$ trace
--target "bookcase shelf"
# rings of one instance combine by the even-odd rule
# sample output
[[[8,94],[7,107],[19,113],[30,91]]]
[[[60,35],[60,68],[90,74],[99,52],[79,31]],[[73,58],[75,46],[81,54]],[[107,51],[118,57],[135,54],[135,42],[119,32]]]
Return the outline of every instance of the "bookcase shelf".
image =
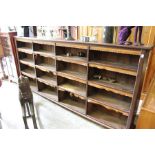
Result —
[[[109,110],[103,107],[103,106],[91,104],[92,103],[88,103],[91,108],[90,112],[88,114],[90,117],[104,124],[109,128],[123,129],[127,127],[126,126],[127,117],[124,116],[119,113],[117,113],[111,110]]]
[[[34,65],[33,56],[33,54],[20,52],[18,54],[20,59],[20,63],[30,66],[34,67],[35,63]]]
[[[21,41],[17,41],[17,45],[18,49],[17,47],[18,51],[19,51],[27,53],[32,54],[33,50],[32,47],[32,43],[30,42]]]
[[[62,56],[57,56],[57,60],[68,62],[71,62],[75,64],[79,64],[85,66],[87,66],[87,59],[83,57],[73,56],[68,56],[64,55]]]
[[[67,47],[63,46],[65,47],[58,46],[57,48],[56,46],[56,50],[57,60],[66,61],[64,62],[69,62],[82,65],[87,66],[87,60],[88,54],[87,49],[80,49],[80,46],[79,49],[76,45],[75,48]]]
[[[52,71],[52,72],[56,71],[55,60],[52,58],[42,56],[38,55],[35,55],[35,60],[36,68],[39,68],[46,71]]]
[[[57,86],[56,78],[56,74],[52,72],[48,71],[50,72],[39,70],[41,69],[36,69],[36,72],[38,81],[39,81],[48,85],[53,86]]]
[[[66,107],[70,108],[68,109],[73,109],[73,110],[78,112],[82,114],[85,114],[86,110],[85,112],[86,100],[80,98],[74,94],[72,93],[70,93],[66,91],[60,91],[59,89],[60,103],[62,104]]]
[[[123,74],[115,72],[108,71],[103,69],[94,68],[90,67],[89,70],[89,78],[90,80],[88,82],[89,85],[94,86],[98,88],[101,88],[109,90],[115,92],[119,93],[119,94],[127,96],[132,97],[134,89],[135,79],[135,77],[130,75]]]
[[[55,101],[58,101],[57,91],[56,87],[53,87],[39,81],[37,81],[38,85],[39,94],[41,94],[41,95],[46,97]]]
[[[89,90],[88,98],[88,102],[92,102],[94,104],[100,105],[117,112],[119,112],[126,116],[130,115],[129,114],[131,102],[131,98],[124,96],[118,95],[114,93],[110,92],[100,89],[94,87],[90,87]]]
[[[60,88],[69,92],[74,93],[83,97],[86,97],[86,84],[81,83],[76,81],[71,80],[66,78],[58,77],[58,82],[59,88]]]
[[[35,79],[35,71],[33,67],[20,63],[21,72],[22,74],[31,78]]]
[[[66,62],[58,61],[57,64],[58,75],[59,75],[66,78],[73,79],[76,81],[79,81],[83,83],[86,83],[87,75],[87,68],[84,66],[70,63]]]
[[[27,76],[30,80],[30,85],[33,91],[42,96],[75,113],[107,128],[134,128],[134,119],[140,97],[143,80],[147,66],[148,56],[153,47],[137,46],[125,46],[110,44],[89,43],[85,43],[73,41],[53,40],[42,39],[36,38],[16,37],[16,48],[18,52],[19,64],[20,70],[22,75]]]

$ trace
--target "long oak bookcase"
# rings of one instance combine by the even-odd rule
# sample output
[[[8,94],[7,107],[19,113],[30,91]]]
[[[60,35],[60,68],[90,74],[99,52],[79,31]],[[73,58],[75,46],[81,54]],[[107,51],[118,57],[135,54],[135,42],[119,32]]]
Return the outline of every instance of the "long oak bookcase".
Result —
[[[41,38],[15,37],[16,49],[18,56],[20,72],[23,75],[29,78],[31,89],[36,93],[69,110],[107,128],[134,128],[134,120],[139,102],[140,98],[143,81],[150,51],[152,50],[152,47],[140,46],[126,46],[110,44],[90,43],[86,43],[78,41],[50,40]]]

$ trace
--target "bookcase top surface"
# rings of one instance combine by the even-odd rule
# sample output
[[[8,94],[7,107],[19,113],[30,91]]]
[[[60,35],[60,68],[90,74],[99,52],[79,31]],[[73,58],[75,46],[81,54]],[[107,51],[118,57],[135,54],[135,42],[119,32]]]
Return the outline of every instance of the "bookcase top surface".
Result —
[[[15,38],[18,42],[18,39],[20,42],[20,39],[24,41],[24,40],[27,41],[25,40],[29,41],[33,41],[32,42],[37,40],[38,41],[44,41],[58,43],[68,43],[77,44],[81,44],[95,46],[102,46],[106,47],[121,48],[127,49],[142,50],[148,50],[148,51],[152,49],[155,46],[140,46],[128,45],[124,45],[114,44],[108,43],[92,42],[84,42],[76,40],[77,41],[68,40],[54,39],[39,37],[25,37],[15,36]]]

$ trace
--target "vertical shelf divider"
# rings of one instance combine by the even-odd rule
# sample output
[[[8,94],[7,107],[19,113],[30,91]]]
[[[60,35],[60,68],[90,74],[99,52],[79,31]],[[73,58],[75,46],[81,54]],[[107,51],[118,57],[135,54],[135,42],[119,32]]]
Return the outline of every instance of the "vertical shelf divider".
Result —
[[[32,40],[32,47],[33,55],[34,65],[35,71],[36,81],[37,91],[39,91],[39,89],[37,77],[36,64],[36,57],[34,51],[34,44]]]
[[[57,70],[58,72],[58,67],[57,62],[58,64],[57,60],[57,56],[56,47],[56,42],[54,46],[55,59],[55,63],[56,71],[55,69],[56,75],[56,81],[57,89],[56,87],[57,91],[57,97],[58,103],[60,100],[58,87],[58,77]]]
[[[89,55],[90,57],[89,53],[90,49],[90,45],[89,44],[87,51],[87,75],[86,88],[86,100],[85,105],[86,103],[85,108],[85,113],[87,116],[88,110],[88,86],[89,72]]]
[[[142,75],[143,69],[144,60],[145,52],[146,51],[142,50],[139,60],[138,66],[136,79],[135,82],[134,90],[133,94],[130,108],[130,112],[127,120],[126,127],[127,129],[132,128],[134,115],[135,111],[136,103],[137,105],[140,103],[138,103],[140,100],[141,88],[140,83],[141,83],[143,79]]]
[[[34,67],[35,75],[35,79],[37,90],[38,92],[38,88],[37,77],[36,68],[35,64],[35,60],[34,47],[33,40],[32,43],[32,47],[33,57]]]

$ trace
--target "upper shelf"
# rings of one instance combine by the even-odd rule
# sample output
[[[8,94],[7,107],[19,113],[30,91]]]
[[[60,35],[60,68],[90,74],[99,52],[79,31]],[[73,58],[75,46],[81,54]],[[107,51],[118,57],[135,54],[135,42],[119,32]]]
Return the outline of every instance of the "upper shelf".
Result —
[[[29,66],[34,67],[35,65],[33,61],[33,60],[26,58],[22,59],[21,58],[20,62]]]
[[[90,67],[95,67],[100,69],[104,69],[120,73],[122,73],[135,76],[137,75],[137,66],[129,65],[125,65],[117,62],[113,62],[107,61],[97,60],[99,61],[90,61],[89,64]]]
[[[94,66],[92,65],[99,66],[106,66],[104,67],[108,66],[107,67],[117,68],[123,70],[123,73],[125,73],[136,76],[137,74],[137,66],[130,65],[126,65],[118,62],[113,62],[107,61],[100,60],[96,61],[90,61],[90,66]]]
[[[33,54],[33,50],[31,48],[25,47],[20,47],[22,48],[18,48],[17,47],[18,51],[23,52],[29,54]]]
[[[104,43],[90,42],[74,41],[58,40],[54,39],[56,40],[49,38],[51,39],[47,38],[43,38],[31,37],[20,37],[16,36],[15,38],[17,41],[21,41],[21,40],[26,42],[30,41],[28,42],[34,42],[38,41],[46,43],[50,42],[57,43],[69,43],[70,45],[72,44],[76,44],[76,46],[79,45],[87,45],[92,46],[91,49],[92,50],[107,50],[114,52],[120,51],[121,48],[121,54],[122,52],[128,54],[129,54],[127,50],[130,50],[130,54],[140,55],[141,52],[137,52],[137,51],[146,50],[148,51],[152,49],[154,47],[152,46],[142,46],[126,45],[122,45],[114,44]],[[107,48],[105,49],[105,48],[103,49],[103,46]],[[116,50],[114,51],[114,48],[118,50],[116,51]],[[123,50],[123,49],[128,49],[124,51]],[[62,44],[59,46],[63,46]],[[95,48],[99,47],[98,48],[98,49]],[[111,47],[112,49],[109,48]]]
[[[38,54],[45,57],[49,57],[54,58],[55,56],[55,54],[53,52],[44,50],[40,50],[38,51],[34,51],[35,54]]]
[[[61,55],[63,56],[57,56],[57,60],[68,62],[70,62],[81,65],[86,66],[87,66],[87,59],[85,57],[71,56],[70,57],[65,55]]]

